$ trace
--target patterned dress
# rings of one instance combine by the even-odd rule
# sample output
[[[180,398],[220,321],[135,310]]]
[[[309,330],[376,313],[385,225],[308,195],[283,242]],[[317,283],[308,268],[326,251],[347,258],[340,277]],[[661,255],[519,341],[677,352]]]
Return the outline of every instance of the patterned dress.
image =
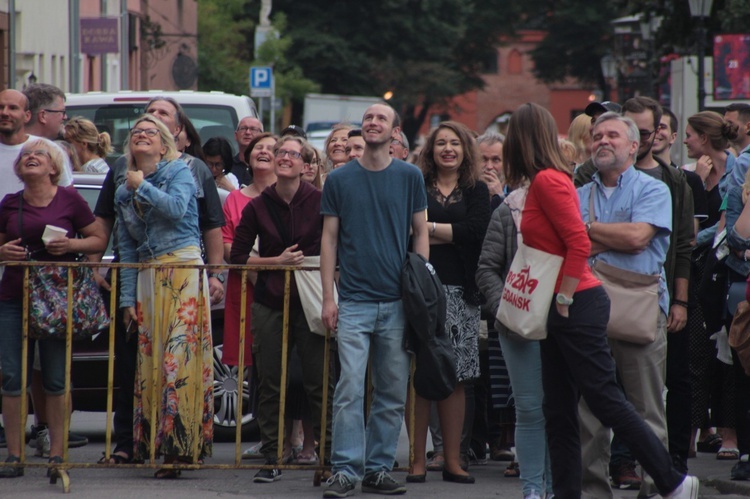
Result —
[[[139,274],[137,289],[137,318],[139,327],[137,372],[135,384],[134,433],[134,459],[146,460],[150,458],[152,425],[155,429],[154,442],[155,455],[192,457],[196,454],[201,458],[211,455],[213,435],[213,358],[207,274],[202,270],[189,268],[161,268],[143,269]],[[153,259],[143,263],[178,264],[202,264],[198,247],[188,247]],[[163,362],[153,362],[163,354]]]

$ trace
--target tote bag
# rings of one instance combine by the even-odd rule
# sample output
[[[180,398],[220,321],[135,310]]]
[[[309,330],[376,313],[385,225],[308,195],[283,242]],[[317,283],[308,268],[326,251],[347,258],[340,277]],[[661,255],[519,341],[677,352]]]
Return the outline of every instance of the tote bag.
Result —
[[[320,335],[325,335],[326,329],[322,321],[321,313],[323,300],[320,270],[295,270],[294,275],[295,281],[304,313],[311,332]],[[304,258],[303,266],[310,266],[319,267],[320,263],[320,256],[308,256]],[[338,296],[336,286],[334,282],[334,299],[338,304]]]
[[[497,320],[512,331],[529,340],[540,340],[546,338],[547,332],[546,325],[555,285],[563,262],[563,257],[532,248],[524,244],[521,235],[519,234],[518,248],[506,278],[502,295],[496,316]]]

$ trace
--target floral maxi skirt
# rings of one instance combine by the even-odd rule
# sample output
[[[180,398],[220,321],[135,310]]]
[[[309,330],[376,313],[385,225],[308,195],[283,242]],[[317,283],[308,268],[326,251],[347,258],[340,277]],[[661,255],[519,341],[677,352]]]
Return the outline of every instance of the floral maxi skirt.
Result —
[[[212,451],[213,429],[213,358],[208,278],[203,269],[158,267],[141,270],[138,275],[137,292],[137,312],[139,329],[137,370],[134,391],[134,458],[143,460],[150,459],[151,437],[151,422],[155,420],[155,455],[193,457],[197,442],[198,457],[210,456]],[[144,263],[173,264],[203,264],[197,247],[188,247],[153,259]],[[199,302],[204,309],[200,313]]]

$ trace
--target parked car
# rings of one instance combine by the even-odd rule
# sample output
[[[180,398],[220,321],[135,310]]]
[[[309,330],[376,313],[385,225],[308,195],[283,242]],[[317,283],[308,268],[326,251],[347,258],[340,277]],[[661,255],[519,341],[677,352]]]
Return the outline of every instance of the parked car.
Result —
[[[109,347],[109,332],[95,335],[90,341],[80,341],[74,343],[71,377],[73,389],[73,405],[75,409],[87,411],[106,411]],[[240,400],[239,379],[239,368],[222,364],[224,312],[224,305],[223,301],[211,309],[213,345],[214,389],[214,432],[217,439],[234,440],[236,428],[236,409]],[[99,195],[105,175],[74,173],[74,186],[87,201],[93,210]],[[251,405],[251,396],[250,369],[245,369],[242,392],[242,432],[247,436],[254,431],[256,425]],[[111,242],[104,257],[104,261],[113,261]],[[115,370],[114,386],[118,387],[120,381]]]
[[[198,132],[203,142],[212,137],[221,136],[228,139],[237,153],[234,137],[235,129],[242,118],[249,116],[258,117],[255,105],[249,97],[217,92],[175,91],[171,92],[153,90],[149,91],[123,91],[110,93],[98,92],[91,92],[80,94],[67,94],[66,99],[67,116],[82,116],[92,121],[100,132],[105,131],[110,134],[114,150],[108,159],[110,165],[123,153],[123,149],[133,122],[142,114],[147,103],[154,97],[163,96],[175,99],[183,108]]]

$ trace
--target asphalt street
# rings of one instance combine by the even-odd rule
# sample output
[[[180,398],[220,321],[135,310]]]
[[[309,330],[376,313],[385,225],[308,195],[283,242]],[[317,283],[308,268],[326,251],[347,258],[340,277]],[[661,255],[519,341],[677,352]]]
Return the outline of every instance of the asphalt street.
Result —
[[[248,469],[207,469],[195,471],[183,471],[181,478],[174,480],[158,480],[153,478],[153,469],[91,469],[81,468],[70,470],[71,493],[68,497],[92,499],[113,498],[119,499],[168,498],[190,499],[222,497],[269,498],[317,498],[322,496],[323,488],[313,486],[313,470],[284,471],[280,480],[270,484],[256,484],[251,481],[256,471]],[[406,497],[423,498],[522,498],[520,480],[502,477],[507,463],[490,461],[484,466],[473,466],[470,471],[477,479],[474,485],[462,485],[443,482],[439,473],[429,473],[426,484],[409,484]],[[732,462],[718,461],[711,454],[700,454],[689,462],[691,472],[698,475],[702,481],[701,497],[719,497],[726,498],[750,496],[750,482],[732,482],[728,480]],[[55,485],[50,484],[44,468],[27,468],[24,477],[0,481],[0,498],[43,498],[64,497],[60,481]],[[104,414],[75,412],[73,419],[72,430],[87,435],[91,441],[86,447],[71,449],[69,460],[73,463],[96,463],[104,450]],[[233,464],[234,443],[216,443],[214,449],[214,456],[206,461],[206,465]],[[408,462],[408,440],[402,428],[397,457],[401,464]],[[614,498],[636,498],[637,491],[615,491]],[[27,457],[30,463],[45,463],[41,458]],[[395,472],[394,476],[403,482],[405,472]],[[262,464],[258,461],[246,461],[242,464]],[[357,491],[357,496],[374,496]],[[31,447],[27,447],[27,453],[33,454]],[[250,443],[243,443],[242,448],[248,447]],[[0,457],[6,454],[0,450]]]

